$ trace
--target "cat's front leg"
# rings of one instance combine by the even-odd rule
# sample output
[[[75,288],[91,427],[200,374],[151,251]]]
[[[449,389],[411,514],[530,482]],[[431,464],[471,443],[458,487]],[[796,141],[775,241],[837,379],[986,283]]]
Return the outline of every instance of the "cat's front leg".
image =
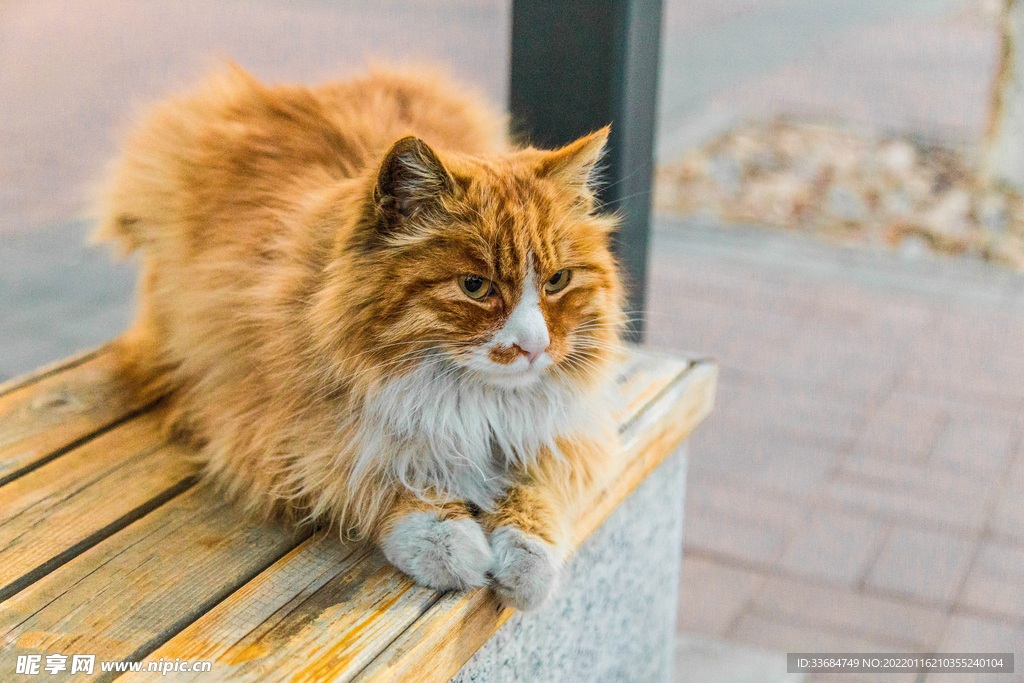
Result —
[[[558,584],[564,562],[564,536],[562,515],[558,511],[561,506],[540,488],[530,483],[510,487],[494,513],[484,513],[481,521],[490,532],[490,543],[495,558],[492,570],[492,588],[502,601],[520,610],[529,611],[541,607],[554,593]]]
[[[487,582],[487,574],[494,562],[493,554],[484,531],[465,505],[459,501],[433,505],[409,492],[404,492],[386,516],[376,536],[377,543],[389,562],[420,584],[440,590],[461,589],[480,586]]]

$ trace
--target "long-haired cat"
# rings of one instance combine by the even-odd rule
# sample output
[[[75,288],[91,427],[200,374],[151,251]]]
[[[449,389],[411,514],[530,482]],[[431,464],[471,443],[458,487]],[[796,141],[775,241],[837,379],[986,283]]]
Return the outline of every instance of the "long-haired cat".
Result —
[[[444,590],[490,584],[505,601],[521,609],[535,608],[548,597],[567,552],[570,516],[577,497],[615,443],[607,391],[619,338],[622,293],[608,239],[615,221],[596,212],[591,179],[607,138],[607,128],[554,151],[515,147],[504,137],[504,121],[439,77],[381,72],[315,88],[263,85],[235,67],[208,78],[194,93],[159,104],[128,139],[108,184],[99,235],[141,252],[140,308],[135,324],[116,344],[129,390],[167,398],[168,429],[195,442],[206,476],[252,511],[338,526],[343,535],[370,538],[393,564],[422,584]]]

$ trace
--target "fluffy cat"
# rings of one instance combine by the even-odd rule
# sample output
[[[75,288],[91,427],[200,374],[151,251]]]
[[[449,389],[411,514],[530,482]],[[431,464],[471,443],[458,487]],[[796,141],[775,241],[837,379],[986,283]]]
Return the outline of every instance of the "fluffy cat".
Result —
[[[235,67],[208,78],[195,92],[157,105],[128,139],[107,185],[99,235],[142,253],[138,319],[116,345],[128,388],[149,397],[166,396],[168,429],[194,441],[206,476],[253,512],[337,525],[343,536],[370,538],[391,562],[421,584],[444,590],[491,584],[505,602],[522,609],[536,608],[549,596],[567,552],[570,517],[579,489],[592,479],[615,442],[607,389],[619,342],[622,291],[608,241],[615,220],[595,212],[591,179],[607,138],[607,128],[554,151],[514,147],[504,135],[504,121],[440,77],[382,72],[319,87],[265,86]]]

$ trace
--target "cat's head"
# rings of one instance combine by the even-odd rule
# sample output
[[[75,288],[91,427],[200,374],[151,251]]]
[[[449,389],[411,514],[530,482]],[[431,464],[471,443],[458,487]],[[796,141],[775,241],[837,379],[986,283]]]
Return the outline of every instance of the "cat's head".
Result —
[[[582,389],[605,376],[617,351],[622,320],[620,279],[609,242],[615,218],[594,212],[593,175],[609,135],[607,127],[558,150],[546,151],[529,148],[485,159],[438,152],[415,136],[397,141],[379,164],[358,249],[387,276],[389,286],[381,293],[376,342],[393,344],[394,357],[409,353],[408,345],[419,340],[481,382],[500,387],[526,387],[545,377],[556,377]]]

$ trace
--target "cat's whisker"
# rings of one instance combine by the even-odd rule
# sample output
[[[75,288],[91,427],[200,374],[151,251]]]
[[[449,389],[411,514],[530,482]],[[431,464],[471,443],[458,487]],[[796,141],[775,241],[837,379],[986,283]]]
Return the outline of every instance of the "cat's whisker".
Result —
[[[600,366],[596,361],[597,356],[590,356],[578,355],[572,359],[572,363],[578,368],[583,369],[588,369],[596,371],[600,370]]]
[[[599,323],[577,326],[572,332],[579,333],[611,329],[609,330],[620,330],[624,325],[619,322],[613,322],[609,323]]]
[[[596,320],[589,322],[580,324],[571,329],[573,331],[578,332],[593,329],[622,329],[627,321],[619,319],[612,319],[608,321],[600,321]]]
[[[596,327],[573,331],[576,340],[591,342],[595,344],[603,343],[618,346],[622,346],[623,342],[614,335],[607,335],[606,330],[609,328],[601,327]],[[613,326],[612,329],[617,329],[617,326]]]
[[[653,192],[653,190],[646,190],[637,192],[617,198],[607,206],[615,206],[614,210],[616,211],[620,210],[622,204],[628,200],[638,197],[649,197]]]
[[[417,355],[413,355],[388,361],[371,366],[350,374],[343,377],[343,381],[349,382],[366,374],[398,365],[411,364],[417,367],[422,365],[421,361],[429,359],[436,359],[437,362],[441,362],[445,359],[436,355],[436,349],[428,349]],[[383,373],[387,376],[389,373]]]
[[[564,367],[560,369],[561,374],[567,378],[571,378],[571,371],[576,371],[595,370],[596,368],[592,365],[585,362],[578,358],[575,358],[567,360]]]
[[[591,327],[604,327],[621,328],[627,323],[640,321],[642,319],[632,318],[614,318],[607,322],[596,320],[578,325],[575,329],[587,329]]]
[[[380,345],[367,349],[361,352],[337,361],[336,364],[340,365],[359,357],[369,354],[381,351],[385,349],[403,345],[418,344],[452,343],[457,345],[459,342],[443,339],[417,339],[397,342]]]
[[[596,344],[608,344],[612,346],[621,347],[624,343],[616,337],[618,335],[607,335],[606,330],[610,328],[615,331],[619,326],[611,326],[607,327],[601,326],[583,329],[577,329],[573,331],[572,336],[577,342],[584,342]]]
[[[350,383],[359,378],[369,373],[389,367],[408,363],[413,364],[420,360],[432,357],[437,354],[437,347],[433,347],[426,349],[404,354],[400,357],[376,364],[345,375],[339,376],[332,374],[331,380],[335,382]],[[323,392],[315,394],[313,398],[322,398],[330,393],[334,390],[334,386],[325,386]],[[386,379],[388,373],[384,373]]]
[[[417,340],[406,342],[399,342],[392,345],[385,345],[351,357],[348,360],[364,355],[389,346],[404,344],[419,344],[442,343],[456,348],[472,346],[473,342],[462,342],[461,341],[443,340]],[[425,353],[432,353],[440,350],[441,346],[429,346],[422,349],[415,349],[390,358],[388,362],[400,362],[418,354]],[[335,368],[345,363],[340,362],[334,364]],[[371,366],[365,370],[371,370],[375,367],[380,366]]]

